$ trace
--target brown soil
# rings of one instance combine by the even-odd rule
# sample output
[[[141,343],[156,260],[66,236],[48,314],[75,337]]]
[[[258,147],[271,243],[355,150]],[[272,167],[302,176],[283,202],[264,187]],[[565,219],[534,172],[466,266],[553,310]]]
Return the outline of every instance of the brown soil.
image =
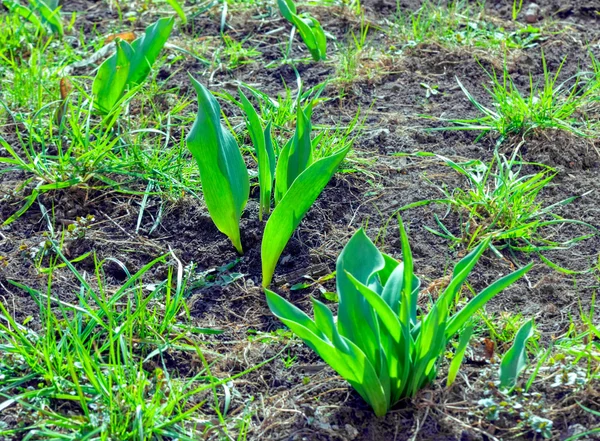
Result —
[[[389,59],[379,75],[343,87],[330,83],[325,93],[330,99],[315,110],[314,119],[325,125],[348,121],[359,109],[365,117],[365,128],[355,143],[355,155],[375,161],[366,173],[337,174],[314,205],[286,247],[276,273],[275,289],[308,311],[311,296],[322,297],[317,288],[290,292],[289,287],[306,276],[318,277],[333,272],[337,255],[357,227],[368,225],[367,232],[388,253],[400,257],[398,232],[394,220],[385,228],[395,210],[408,203],[441,196],[424,178],[438,184],[458,185],[463,182],[449,169],[431,161],[391,155],[427,151],[455,158],[490,160],[497,139],[488,135],[475,144],[477,133],[424,130],[441,124],[422,115],[465,118],[476,113],[456,83],[455,76],[482,101],[488,100],[481,86],[487,79],[479,64],[490,69],[501,65],[503,57],[476,50],[442,48],[436,45],[420,45]],[[268,332],[282,327],[270,314],[260,288],[260,242],[263,226],[257,221],[258,195],[253,194],[242,220],[244,255],[240,257],[212,223],[202,201],[189,196],[167,207],[159,227],[149,234],[161,200],[150,198],[139,232],[135,234],[140,197],[77,189],[52,192],[40,198],[41,205],[56,210],[57,223],[92,214],[97,220],[85,236],[67,244],[70,258],[92,250],[101,258],[116,257],[132,272],[170,249],[186,265],[193,261],[200,272],[239,260],[230,271],[244,274],[232,284],[193,289],[187,301],[196,324],[226,330],[213,343],[213,349],[226,355],[215,369],[223,376],[239,372],[278,354],[290,342],[283,338],[266,343],[248,341],[248,330]],[[490,365],[468,364],[452,389],[446,389],[443,371],[435,384],[382,418],[376,418],[357,394],[302,343],[294,340],[284,353],[298,357],[292,368],[286,368],[281,357],[235,382],[231,415],[242,413],[251,395],[255,397],[249,440],[490,440],[520,433],[515,439],[541,439],[532,430],[511,431],[519,417],[492,424],[471,412],[486,394],[491,373]],[[564,275],[547,267],[536,256],[506,253],[503,260],[487,252],[469,279],[476,290],[532,259],[537,263],[527,278],[510,287],[487,306],[490,313],[517,312],[535,319],[544,344],[566,331],[572,317],[588,309],[599,280],[592,274]],[[545,163],[560,170],[552,185],[540,194],[545,205],[594,190],[563,209],[562,215],[600,227],[598,182],[600,140],[588,140],[561,133],[538,133],[521,148],[526,160]],[[557,20],[569,33],[550,37],[539,46],[513,53],[507,61],[520,86],[527,86],[530,72],[537,80],[542,76],[541,48],[552,72],[568,54],[562,76],[566,78],[587,60],[587,41],[597,57],[600,34],[600,1],[554,0],[543,3],[540,20]],[[43,241],[47,226],[36,203],[18,221],[0,230],[0,254],[10,262],[0,269],[0,295],[19,321],[40,314],[33,299],[8,283],[9,279],[43,289],[47,280],[38,274],[26,251]],[[289,65],[265,70],[257,63],[230,70],[209,71],[200,62],[187,58],[174,67],[161,67],[158,78],[193,99],[187,71],[216,91],[229,90],[239,81],[250,83],[272,96],[282,93],[284,84],[295,85],[295,74]],[[403,211],[415,259],[415,267],[425,286],[442,278],[464,252],[424,229],[436,227],[433,213],[443,216],[446,208],[434,205]],[[554,422],[554,439],[566,439],[577,423],[589,429],[600,424],[576,406],[577,402],[598,410],[598,382],[587,389],[567,394],[542,383],[535,387]],[[267,34],[285,23],[276,15],[264,21],[247,12],[229,17],[230,32],[237,39],[249,37],[268,61],[282,57],[277,43],[287,34]],[[108,10],[105,2],[81,1],[65,3],[64,11],[78,11],[76,27],[103,35],[120,29],[114,25],[118,13]],[[546,254],[556,265],[583,271],[597,262],[600,238],[595,236],[570,249]],[[351,29],[357,32],[361,24],[346,11],[334,7],[314,9],[327,31],[343,40]],[[187,26],[173,34],[178,41],[219,33],[220,9],[212,9],[193,18]],[[300,64],[297,68],[307,88],[334,75],[334,62]],[[397,9],[395,0],[367,0],[362,3],[370,22],[384,26],[384,20]],[[64,300],[73,299],[77,284],[66,271],[56,272],[53,294]],[[510,20],[512,2],[497,0],[486,7],[493,20]],[[108,286],[120,284],[127,276],[119,265],[110,263],[105,267]],[[24,179],[22,174],[0,175],[0,189],[8,191]],[[0,220],[7,219],[20,205],[2,202]],[[444,221],[452,232],[460,231],[460,218],[452,213]],[[583,226],[558,232],[561,239],[588,232]],[[384,47],[394,42],[373,29],[370,37]],[[438,86],[439,94],[427,100],[421,83]],[[189,360],[176,359],[178,373],[190,371]],[[401,8],[412,11],[422,2],[402,0]],[[76,265],[82,271],[94,270],[89,259]],[[163,266],[149,273],[158,280],[165,278]],[[0,127],[1,136],[11,140],[10,129]]]

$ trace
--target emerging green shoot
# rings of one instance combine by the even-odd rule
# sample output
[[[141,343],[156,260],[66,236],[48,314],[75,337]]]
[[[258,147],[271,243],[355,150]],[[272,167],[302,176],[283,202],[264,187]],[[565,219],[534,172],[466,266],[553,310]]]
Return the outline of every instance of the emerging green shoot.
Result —
[[[531,268],[530,264],[498,280],[486,288],[457,313],[451,314],[452,304],[461,287],[488,245],[486,240],[456,265],[449,285],[427,312],[418,310],[417,303],[420,283],[413,271],[413,261],[407,234],[399,219],[403,259],[402,263],[380,252],[361,229],[348,242],[337,261],[337,288],[339,299],[338,319],[336,324],[332,312],[322,303],[313,298],[315,317],[314,321],[303,312],[272,291],[266,290],[267,300],[271,311],[314,350],[364,398],[378,416],[382,416],[400,399],[413,396],[436,377],[438,361],[443,356],[447,343],[468,322],[470,318],[492,298],[520,278]]]
[[[144,82],[164,45],[169,37],[174,24],[174,18],[162,18],[153,24],[147,27],[144,35],[134,41],[131,45],[123,40],[117,40],[116,45],[116,53],[106,60],[100,67],[93,83],[92,90],[95,105],[101,112],[106,114],[110,113],[123,97],[125,91],[139,85]]]
[[[263,287],[269,286],[278,260],[286,245],[295,230],[312,205],[321,193],[351,148],[349,145],[330,155],[315,161],[302,171],[292,183],[279,202],[271,215],[265,227],[261,248]]]
[[[220,105],[208,90],[192,77],[190,77],[198,96],[198,112],[196,120],[187,138],[187,146],[192,153],[199,167],[203,193],[207,208],[214,223],[221,232],[227,235],[239,253],[243,253],[240,234],[240,219],[249,197],[249,177],[246,166],[236,141],[229,131],[221,125],[220,116]]]
[[[296,103],[296,131],[281,150],[276,152],[271,135],[271,122],[263,129],[258,113],[240,89],[240,104],[230,96],[226,97],[241,107],[245,114],[246,124],[253,144],[258,167],[258,175],[260,194],[259,216],[261,221],[270,212],[272,196],[274,192],[275,207],[265,227],[261,248],[263,286],[267,287],[271,282],[277,262],[286,245],[303,218],[325,187],[351,148],[352,142],[344,142],[341,147],[333,151],[325,149],[317,160],[315,149],[327,134],[323,132],[311,140],[311,131],[312,99],[304,109],[298,99]],[[217,169],[214,164],[210,167],[212,160],[204,157],[206,167],[212,170]],[[211,214],[216,223],[213,213],[209,207]],[[214,205],[219,203],[215,197]]]
[[[262,221],[264,216],[268,216],[270,213],[276,162],[271,133],[271,123],[263,130],[258,113],[241,90],[239,90],[241,104],[245,113],[246,122],[255,151],[255,154],[258,165],[258,173],[260,197],[259,214],[260,221]]]
[[[275,204],[279,204],[296,178],[314,161],[313,145],[310,137],[312,129],[310,118],[312,111],[312,105],[310,102],[305,111],[298,101],[296,109],[297,110],[296,121],[296,129],[293,135],[281,150],[279,154],[275,174],[276,179],[275,194]]]
[[[514,388],[521,373],[527,366],[527,356],[526,347],[527,341],[534,335],[534,327],[533,320],[529,320],[520,328],[516,335],[512,346],[503,356],[500,366],[500,387],[510,389]]]
[[[292,0],[277,0],[278,5],[282,16],[292,24],[298,31],[302,39],[306,45],[312,57],[315,61],[326,60],[326,48],[327,42],[325,34],[318,20],[306,13],[299,15],[297,13],[296,7]],[[290,45],[293,37],[293,32],[290,37]]]
[[[60,14],[60,6],[58,0],[29,0],[29,8],[20,4],[18,0],[3,0],[2,3],[11,12],[18,15],[36,26],[39,31],[44,32],[44,25],[48,26],[52,32],[60,36],[63,36],[63,26]],[[39,14],[40,18],[36,15]]]

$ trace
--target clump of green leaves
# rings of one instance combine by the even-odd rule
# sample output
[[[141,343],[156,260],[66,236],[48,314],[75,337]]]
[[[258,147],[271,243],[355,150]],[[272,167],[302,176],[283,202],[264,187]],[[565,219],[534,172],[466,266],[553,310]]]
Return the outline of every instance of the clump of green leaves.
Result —
[[[469,119],[448,119],[454,125],[440,130],[470,130],[481,131],[481,137],[490,131],[499,135],[501,140],[511,135],[524,135],[532,131],[552,128],[567,131],[580,136],[594,136],[597,119],[585,117],[586,107],[595,99],[600,88],[600,80],[592,76],[576,75],[559,84],[558,80],[565,58],[553,76],[548,71],[545,58],[542,53],[543,83],[540,87],[530,74],[529,94],[523,94],[514,83],[505,63],[500,79],[495,72],[490,72],[484,69],[491,82],[491,87],[484,86],[491,98],[493,106],[488,108],[478,101],[456,77],[458,85],[471,103],[482,115]]]
[[[143,83],[149,74],[152,66],[169,37],[174,24],[174,18],[162,18],[153,24],[147,27],[144,35],[134,41],[131,45],[125,41],[119,39],[116,43],[116,52],[100,66],[92,86],[95,107],[101,112],[107,114],[111,112],[124,96],[125,92]]]
[[[296,128],[294,134],[277,154],[276,158],[270,131],[271,123],[263,130],[257,112],[240,90],[241,101],[249,130],[255,148],[259,172],[260,198],[261,215],[269,212],[271,203],[271,193],[274,193],[275,208],[265,227],[261,250],[263,273],[263,286],[267,287],[271,281],[278,259],[294,231],[306,213],[323,190],[351,148],[349,144],[320,158],[315,161],[315,147],[319,143],[320,137],[311,140],[311,130],[312,101],[304,108],[298,100],[296,104]]]
[[[150,286],[146,279],[148,272],[165,262],[165,256],[159,257],[128,277],[122,285],[109,289],[103,274],[107,261],[93,260],[92,275],[80,273],[61,252],[59,243],[52,240],[50,246],[61,263],[52,261],[47,289],[37,290],[16,282],[9,282],[30,295],[39,307],[40,322],[19,322],[12,315],[12,309],[0,299],[0,414],[18,405],[22,423],[9,428],[0,427],[0,437],[32,437],[47,440],[82,439],[116,439],[126,441],[160,439],[194,440],[202,436],[201,432],[184,421],[197,414],[205,402],[198,397],[203,393],[231,379],[217,381],[206,364],[194,377],[182,378],[169,374],[163,358],[163,351],[189,350],[204,358],[193,335],[218,333],[222,331],[196,328],[190,323],[185,301],[186,281],[181,263],[168,268],[166,279]],[[74,304],[52,296],[52,271],[61,266],[68,268],[81,286],[73,292]],[[64,408],[75,405],[79,411],[76,417],[64,413]]]
[[[417,305],[420,283],[413,271],[413,262],[408,237],[401,221],[399,219],[403,261],[399,262],[390,256],[380,252],[361,229],[352,238],[344,248],[337,261],[336,280],[339,302],[337,324],[330,310],[320,301],[313,299],[315,319],[311,319],[302,311],[272,291],[266,290],[267,300],[271,311],[314,350],[364,398],[378,416],[382,416],[400,399],[413,396],[436,377],[438,361],[444,355],[447,344],[463,327],[478,310],[497,294],[520,278],[531,268],[530,264],[498,280],[479,293],[459,312],[452,314],[452,303],[473,268],[487,247],[488,241],[482,243],[456,265],[450,283],[428,311],[419,311]]]
[[[488,164],[478,160],[460,163],[439,155],[425,153],[420,155],[437,157],[466,179],[467,187],[449,190],[445,187],[438,187],[444,195],[444,199],[424,201],[419,203],[443,203],[456,210],[461,215],[460,234],[453,234],[447,226],[436,216],[439,231],[426,227],[431,232],[471,249],[485,240],[491,240],[493,249],[497,250],[508,247],[512,249],[528,252],[535,252],[563,247],[568,247],[595,234],[595,228],[587,223],[562,217],[553,212],[560,207],[567,205],[580,196],[574,196],[544,207],[538,196],[539,192],[549,185],[556,174],[555,170],[548,166],[523,162],[517,159],[518,149],[514,150],[512,157],[507,158],[496,150],[492,161]],[[580,236],[561,242],[550,239],[550,235],[546,234],[547,229],[569,223],[583,225],[591,230],[590,234]],[[531,165],[542,167],[541,171],[531,174],[522,173],[523,168]]]
[[[307,13],[298,15],[296,7],[292,0],[277,0],[278,5],[282,16],[292,24],[298,31],[302,39],[306,45],[312,57],[315,61],[326,60],[326,50],[327,40],[323,29],[318,20]],[[293,37],[292,33],[290,39],[290,44]]]
[[[272,200],[276,205],[266,224],[261,249],[263,272],[263,284],[266,288],[270,283],[279,257],[300,222],[327,184],[350,149],[351,143],[316,160],[314,150],[321,137],[311,140],[311,127],[312,100],[304,109],[298,101],[296,108],[297,117],[295,133],[282,149],[277,148],[271,136],[271,121],[263,128],[257,112],[246,96],[240,91],[240,105],[245,113],[246,122],[254,147],[258,168],[260,198],[259,215],[261,220],[270,213]],[[218,229],[228,236],[238,251],[242,253],[239,222],[249,195],[248,172],[235,139],[229,132],[220,125],[220,106],[205,87],[193,80],[199,99],[198,117],[187,139],[188,146],[199,164],[204,195],[210,215]]]

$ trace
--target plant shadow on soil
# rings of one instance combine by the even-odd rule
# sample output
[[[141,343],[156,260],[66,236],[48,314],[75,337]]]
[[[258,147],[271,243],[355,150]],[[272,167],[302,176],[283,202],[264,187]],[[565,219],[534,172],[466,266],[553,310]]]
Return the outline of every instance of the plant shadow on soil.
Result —
[[[480,65],[497,68],[500,59],[476,51],[448,50],[435,45],[419,45],[394,60],[393,73],[354,84],[342,100],[338,87],[330,84],[324,94],[331,99],[315,110],[316,121],[325,125],[347,120],[362,108],[367,127],[355,142],[355,151],[375,160],[370,175],[359,173],[337,174],[307,215],[285,249],[276,273],[275,289],[306,311],[310,310],[310,296],[323,298],[317,288],[290,292],[289,287],[306,275],[317,278],[333,271],[339,251],[358,227],[367,225],[367,233],[387,252],[400,258],[398,231],[394,219],[384,228],[395,210],[408,203],[439,197],[437,190],[423,181],[424,174],[434,182],[462,183],[446,166],[391,154],[429,151],[457,158],[490,160],[495,143],[489,136],[474,144],[477,134],[462,132],[426,132],[422,129],[439,126],[438,122],[417,118],[421,114],[466,117],[474,111],[456,84],[455,75],[480,99],[486,100],[481,84],[487,79]],[[263,226],[257,219],[257,196],[254,192],[242,220],[244,255],[239,257],[227,239],[216,230],[202,202],[189,196],[166,208],[158,228],[148,235],[160,208],[160,201],[151,199],[137,234],[139,199],[78,189],[58,191],[40,198],[43,206],[56,208],[58,222],[92,214],[97,221],[84,237],[69,242],[67,256],[73,258],[92,249],[100,258],[115,257],[132,272],[170,249],[186,265],[194,261],[198,273],[239,260],[230,270],[244,276],[230,284],[194,289],[187,301],[196,324],[226,330],[213,345],[224,354],[212,374],[228,376],[249,368],[279,353],[286,345],[281,339],[266,345],[248,341],[248,329],[266,333],[282,327],[269,312],[260,287],[260,244]],[[296,364],[287,369],[280,357],[236,383],[232,406],[234,416],[245,408],[247,397],[265,397],[256,407],[249,439],[326,440],[486,440],[485,424],[462,413],[465,403],[477,401],[483,394],[460,379],[452,389],[443,388],[444,375],[410,402],[402,402],[384,418],[375,418],[366,404],[304,345],[294,340],[288,348],[296,357]],[[538,263],[525,279],[506,290],[489,304],[488,312],[517,311],[535,318],[544,342],[565,332],[570,317],[589,307],[598,282],[591,274],[566,276]],[[597,188],[600,141],[580,139],[564,133],[540,133],[526,143],[522,151],[527,161],[543,162],[560,170],[552,186],[541,194],[547,204]],[[0,271],[1,284],[18,321],[39,314],[34,300],[7,284],[12,279],[42,289],[46,282],[22,249],[42,243],[45,226],[40,209],[35,205],[0,235],[0,252],[11,263]],[[437,281],[460,259],[461,250],[449,248],[448,242],[427,232],[423,226],[436,227],[433,214],[445,215],[444,207],[428,206],[402,212],[415,258],[415,269],[425,284]],[[168,70],[158,73],[170,87],[178,86],[182,95],[191,93],[187,77],[188,71],[217,90],[229,89],[237,80],[254,84],[273,97],[282,92],[282,84],[295,85],[295,71],[286,65],[264,71],[255,65],[246,65],[234,71],[203,72],[199,62],[186,60],[172,76]],[[549,1],[543,13],[569,22],[577,39],[551,38],[543,44],[550,71],[569,53],[564,75],[571,75],[588,53],[580,41],[598,41],[600,18],[593,15],[579,1]],[[556,414],[555,431],[563,438],[569,434],[569,427],[577,423],[589,428],[595,422],[573,404],[578,399],[583,405],[597,399],[591,391],[566,398],[559,391],[540,386],[546,401],[571,410]],[[476,291],[511,270],[516,262],[523,264],[535,256],[519,255],[501,260],[489,253],[484,256],[469,279]],[[558,265],[580,270],[592,266],[600,248],[600,239],[594,236],[572,249],[552,252],[547,256]],[[519,86],[527,85],[529,72],[538,77],[542,76],[539,47],[520,51],[508,64]],[[563,214],[599,226],[600,194],[596,191],[566,207]],[[256,33],[266,34],[253,19],[234,22],[237,35],[250,35],[262,42],[259,48],[266,58],[281,58],[281,51],[267,38],[260,40]],[[93,11],[79,16],[83,29],[104,26],[114,18],[91,2],[80,1],[72,9]],[[299,72],[307,87],[326,80],[333,72],[331,65],[299,64]],[[62,300],[71,301],[78,286],[66,271],[57,269],[53,293]],[[327,17],[325,9],[320,17],[326,29],[340,39],[358,24],[346,18]],[[179,38],[184,40],[186,32],[218,32],[219,16],[215,13],[196,17]],[[396,3],[388,0],[364,1],[368,18],[377,23],[396,8]],[[127,276],[120,266],[108,262],[105,268],[108,285],[119,285]],[[489,14],[502,20],[511,17],[507,1],[488,4]],[[420,83],[437,84],[441,93],[434,99],[425,99]],[[464,377],[476,381],[483,367],[467,363]],[[0,208],[0,219],[7,219],[19,206],[5,203]],[[455,233],[460,229],[460,218],[451,213],[445,221]],[[191,371],[186,358],[174,360],[179,373]],[[165,268],[160,266],[149,272],[149,278],[165,279]],[[0,185],[9,186],[22,176],[3,176]],[[77,263],[79,270],[94,271],[90,260]],[[415,10],[419,2],[401,2],[404,8]],[[536,434],[528,433],[522,439],[533,439]],[[569,235],[586,233],[576,228]],[[333,291],[332,281],[324,286]]]

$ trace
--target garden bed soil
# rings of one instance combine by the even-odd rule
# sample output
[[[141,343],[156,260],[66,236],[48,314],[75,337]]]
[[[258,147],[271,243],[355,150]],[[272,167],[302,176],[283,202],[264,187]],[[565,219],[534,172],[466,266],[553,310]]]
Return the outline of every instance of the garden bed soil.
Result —
[[[270,332],[283,327],[270,313],[261,288],[260,247],[263,225],[257,220],[258,196],[254,191],[242,220],[243,256],[238,256],[226,237],[219,233],[210,219],[202,200],[187,196],[176,203],[165,205],[161,225],[149,234],[162,201],[151,197],[137,234],[140,197],[96,190],[68,189],[41,196],[41,206],[55,209],[57,222],[65,225],[79,216],[94,215],[95,221],[85,235],[67,244],[68,257],[73,258],[91,250],[101,259],[113,257],[133,272],[160,255],[171,252],[186,265],[194,262],[198,273],[236,262],[226,273],[244,274],[233,282],[192,290],[187,301],[195,324],[226,331],[210,343],[211,350],[223,354],[212,373],[219,376],[233,375],[275,356],[275,360],[233,382],[231,415],[243,413],[251,395],[253,416],[248,440],[486,440],[516,435],[517,417],[494,423],[481,419],[476,402],[493,393],[491,364],[467,363],[453,388],[445,389],[445,375],[410,401],[402,402],[384,418],[377,418],[355,392],[302,343],[282,336],[267,343],[249,340],[249,331]],[[384,252],[401,257],[398,230],[393,212],[406,204],[442,196],[432,183],[465,184],[451,169],[434,160],[393,154],[429,151],[457,159],[490,160],[497,139],[471,132],[425,131],[442,123],[420,115],[466,118],[477,114],[457,85],[456,76],[479,100],[489,101],[482,86],[488,80],[482,68],[502,68],[502,55],[467,49],[449,49],[436,45],[419,45],[388,58],[377,77],[361,79],[350,85],[329,84],[323,93],[329,98],[314,111],[316,124],[346,124],[359,110],[366,122],[355,143],[353,157],[372,162],[352,173],[337,173],[289,241],[277,268],[274,289],[308,312],[311,295],[323,299],[319,289],[289,290],[306,276],[316,278],[332,273],[340,250],[358,227],[364,226]],[[532,259],[537,263],[527,276],[488,303],[488,313],[518,312],[535,320],[544,345],[566,332],[572,318],[589,309],[599,281],[592,273],[565,275],[546,266],[536,256],[506,253],[503,260],[487,252],[468,279],[476,290]],[[552,185],[539,194],[545,206],[574,195],[586,194],[558,213],[600,227],[599,140],[579,138],[567,133],[539,132],[521,147],[525,160],[544,163],[558,169]],[[527,87],[530,71],[537,81],[542,77],[540,47],[552,73],[568,55],[562,74],[566,79],[588,60],[588,42],[598,56],[600,31],[600,1],[544,1],[541,16],[565,28],[564,34],[552,35],[539,46],[514,52],[506,60],[518,86]],[[3,300],[19,322],[40,314],[32,298],[7,282],[13,280],[44,290],[48,277],[39,275],[26,251],[45,241],[46,223],[36,203],[20,219],[0,230],[0,253],[9,263],[0,270],[0,288]],[[193,98],[187,75],[188,71],[214,91],[227,90],[242,80],[273,96],[283,92],[283,84],[295,85],[295,73],[289,66],[266,69],[253,63],[232,71],[208,72],[200,62],[188,59],[173,67],[163,66],[158,75],[167,86]],[[425,286],[435,286],[465,252],[424,229],[436,227],[434,215],[447,215],[444,206],[429,205],[401,212],[410,236],[416,271]],[[553,418],[555,439],[564,439],[580,425],[589,429],[600,423],[576,405],[577,401],[597,410],[599,383],[569,394],[547,381],[536,385],[547,414]],[[239,39],[248,37],[268,62],[281,57],[279,50],[268,31],[283,25],[282,19],[260,20],[247,12],[230,18],[230,31]],[[76,26],[102,34],[114,31],[115,15],[102,2],[65,2],[65,11],[78,10]],[[547,254],[555,264],[574,270],[584,270],[597,262],[600,239],[597,235],[569,249]],[[314,11],[327,30],[341,41],[361,26],[355,17],[333,7]],[[196,17],[174,36],[181,44],[201,34],[218,35],[221,14],[215,9]],[[322,82],[334,73],[333,62],[300,64],[297,68],[307,88]],[[58,269],[54,275],[53,295],[68,302],[76,298],[77,282],[66,270]],[[363,1],[368,21],[385,27],[385,20],[396,8],[396,2],[385,0]],[[510,1],[488,2],[487,11],[492,20],[510,20]],[[119,285],[128,276],[114,261],[105,266],[108,287]],[[174,369],[182,375],[194,374],[193,359],[173,356]],[[22,181],[23,175],[0,175],[0,188],[7,193]],[[559,230],[559,239],[587,233],[585,226]],[[460,230],[460,218],[451,212],[444,221],[454,233]],[[372,26],[371,37],[383,46],[395,43]],[[0,220],[15,212],[19,204],[3,203],[0,207]],[[427,100],[421,83],[438,86],[439,94]],[[165,266],[158,266],[148,274],[157,281],[165,279]],[[76,264],[80,271],[93,272],[91,258]],[[516,439],[539,439],[539,435],[525,429]],[[419,1],[400,1],[402,9],[415,10]],[[9,125],[0,128],[1,136],[14,141]],[[288,353],[297,359],[288,369],[282,361]],[[332,280],[324,284],[325,289],[334,290]],[[516,138],[504,145],[514,146],[521,141]]]

